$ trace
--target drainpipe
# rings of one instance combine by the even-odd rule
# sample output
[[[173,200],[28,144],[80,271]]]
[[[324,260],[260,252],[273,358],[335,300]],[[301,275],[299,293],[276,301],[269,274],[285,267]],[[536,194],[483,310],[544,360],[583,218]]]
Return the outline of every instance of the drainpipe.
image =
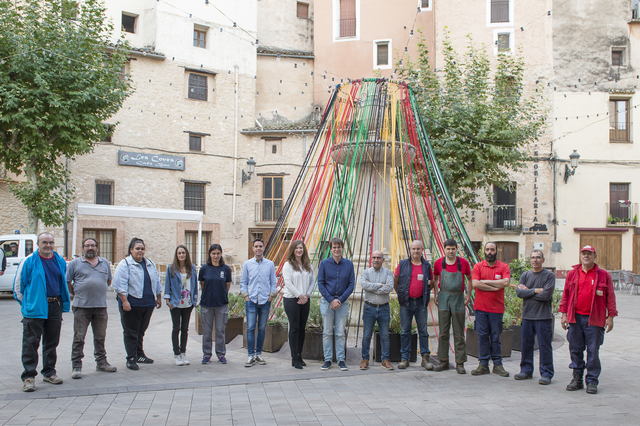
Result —
[[[234,139],[234,160],[233,183],[233,190],[232,213],[232,223],[235,224],[236,218],[236,203],[237,183],[238,143],[238,93],[239,89],[238,84],[238,78],[239,66],[235,65],[235,116]]]

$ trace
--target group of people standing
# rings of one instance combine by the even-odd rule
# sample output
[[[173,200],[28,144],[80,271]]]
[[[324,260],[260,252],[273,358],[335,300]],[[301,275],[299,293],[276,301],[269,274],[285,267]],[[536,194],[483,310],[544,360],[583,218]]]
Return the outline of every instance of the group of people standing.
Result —
[[[213,354],[213,335],[215,322],[215,350],[219,363],[226,364],[225,328],[227,324],[231,270],[224,262],[222,247],[214,243],[208,250],[207,262],[197,273],[186,247],[180,244],[176,249],[173,262],[167,269],[163,294],[159,273],[154,263],[145,257],[146,246],[143,240],[133,237],[128,248],[128,256],[118,264],[113,277],[107,260],[98,256],[98,242],[93,238],[84,239],[82,255],[68,264],[54,250],[54,237],[46,232],[38,236],[38,250],[21,262],[14,284],[14,296],[21,305],[23,330],[22,359],[24,370],[22,376],[24,392],[34,391],[39,346],[42,339],[43,381],[53,384],[62,384],[55,368],[63,312],[69,311],[73,294],[74,334],[71,360],[73,379],[81,379],[84,343],[88,326],[92,325],[96,371],[117,372],[117,367],[108,364],[104,345],[107,323],[107,291],[113,280],[122,323],[127,369],[139,370],[138,364],[154,363],[143,350],[144,336],[154,310],[162,307],[162,297],[170,310],[173,325],[171,338],[176,366],[188,365],[186,350],[191,313],[198,304],[204,331],[202,342],[202,364],[208,364]],[[441,372],[449,369],[450,328],[453,330],[456,373],[466,374],[465,308],[475,290],[475,326],[479,341],[479,364],[471,375],[489,374],[489,360],[493,362],[493,373],[506,377],[510,376],[502,364],[500,335],[503,329],[504,291],[511,279],[509,266],[497,259],[497,245],[491,241],[484,246],[484,259],[473,267],[457,254],[457,241],[449,239],[444,242],[444,256],[432,264],[423,257],[424,249],[420,241],[412,241],[409,259],[401,260],[393,273],[384,267],[384,254],[378,250],[371,252],[371,267],[362,271],[361,282],[364,291],[362,355],[360,370],[369,369],[371,340],[376,322],[380,332],[382,369],[393,370],[389,357],[390,293],[395,289],[400,307],[401,339],[401,358],[398,369],[410,367],[412,325],[416,321],[422,368]],[[573,378],[566,390],[584,389],[583,375],[586,368],[587,393],[596,393],[601,368],[598,350],[617,313],[611,276],[595,264],[596,252],[590,245],[580,250],[581,264],[574,267],[567,277],[560,307],[562,328],[567,329]],[[543,268],[544,253],[535,249],[530,256],[532,269],[521,276],[516,292],[523,300],[522,335],[522,358],[516,380],[531,379],[534,371],[533,356],[536,336],[540,349],[540,384],[549,385],[554,374],[552,349],[553,331],[552,300],[556,276]],[[354,263],[342,256],[345,242],[335,237],[330,242],[331,256],[320,262],[317,277],[323,326],[324,371],[330,369],[335,358],[340,370],[348,370],[345,354],[346,324],[349,314],[349,299],[355,287]],[[277,293],[275,264],[264,257],[264,242],[257,238],[253,243],[254,257],[244,263],[240,286],[246,309],[248,357],[244,367],[266,363],[262,351],[271,304]],[[293,368],[301,369],[306,365],[302,357],[306,326],[316,279],[307,248],[301,239],[290,244],[282,271],[284,283],[283,303],[289,322],[289,344]],[[427,325],[431,290],[438,310],[439,327],[438,364],[431,364]]]

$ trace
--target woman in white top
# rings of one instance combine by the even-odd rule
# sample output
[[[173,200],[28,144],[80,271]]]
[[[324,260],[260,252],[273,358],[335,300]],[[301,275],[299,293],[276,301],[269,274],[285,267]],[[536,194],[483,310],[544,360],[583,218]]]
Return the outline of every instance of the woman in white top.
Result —
[[[305,330],[310,308],[310,294],[314,291],[315,277],[306,246],[302,240],[295,240],[290,244],[285,264],[283,268],[284,290],[284,298],[283,302],[285,311],[289,320],[289,342],[292,359],[292,366],[301,370],[305,364],[301,356],[305,335]]]

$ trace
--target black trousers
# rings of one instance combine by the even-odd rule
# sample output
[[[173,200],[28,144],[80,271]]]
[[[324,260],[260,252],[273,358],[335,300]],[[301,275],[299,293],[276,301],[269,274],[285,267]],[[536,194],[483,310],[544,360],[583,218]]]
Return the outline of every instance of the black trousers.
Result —
[[[303,348],[305,337],[305,331],[310,309],[310,301],[308,301],[303,305],[297,303],[299,299],[295,298],[284,298],[283,301],[284,305],[284,309],[287,315],[289,322],[289,339],[290,351],[292,359],[301,359],[301,355]]]
[[[154,310],[155,306],[149,307],[132,307],[130,311],[125,311],[120,306],[121,321],[123,328],[124,345],[127,355],[127,360],[134,361],[138,359],[138,357],[145,356],[143,349],[143,338]]]
[[[179,355],[186,352],[186,348],[188,337],[188,332],[190,317],[193,308],[192,306],[187,308],[177,308],[175,307],[170,311],[173,325],[172,334],[172,342],[174,355]]]
[[[57,361],[57,347],[59,343],[62,320],[62,302],[59,296],[55,302],[48,302],[48,315],[47,319],[34,318],[22,318],[23,330],[22,355],[22,361],[24,368],[21,378],[23,381],[27,378],[33,378],[37,376],[38,356],[38,349],[40,345],[40,341],[42,338],[42,349],[43,367],[41,371],[42,375],[47,377],[56,374],[55,366]]]

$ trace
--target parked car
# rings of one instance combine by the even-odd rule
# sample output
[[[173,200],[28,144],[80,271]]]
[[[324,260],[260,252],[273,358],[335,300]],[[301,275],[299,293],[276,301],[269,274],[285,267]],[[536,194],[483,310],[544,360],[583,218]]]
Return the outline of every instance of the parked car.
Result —
[[[37,235],[33,234],[9,234],[0,236],[0,250],[4,250],[7,266],[4,275],[0,276],[0,292],[13,292],[13,284],[20,262],[34,251],[37,245]]]

